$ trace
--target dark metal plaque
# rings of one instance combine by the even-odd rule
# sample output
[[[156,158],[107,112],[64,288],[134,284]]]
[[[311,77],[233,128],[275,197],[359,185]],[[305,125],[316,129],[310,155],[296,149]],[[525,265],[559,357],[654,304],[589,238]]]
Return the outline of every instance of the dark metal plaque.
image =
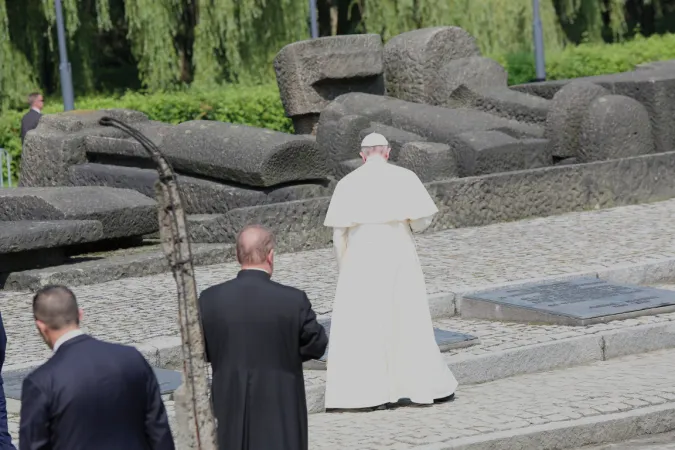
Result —
[[[21,400],[21,391],[23,379],[37,367],[30,368],[13,371],[5,372],[2,375],[4,383],[5,397],[18,400]],[[161,394],[163,395],[171,393],[176,390],[182,381],[182,374],[176,371],[157,368],[153,368],[159,382]]]
[[[647,287],[623,285],[595,278],[580,278],[570,280],[549,282],[531,286],[510,288],[472,294],[465,298],[469,301],[473,299],[483,301],[555,315],[570,317],[576,319],[591,319],[621,314],[633,313],[649,309],[666,307],[675,305],[675,291],[665,290]]]

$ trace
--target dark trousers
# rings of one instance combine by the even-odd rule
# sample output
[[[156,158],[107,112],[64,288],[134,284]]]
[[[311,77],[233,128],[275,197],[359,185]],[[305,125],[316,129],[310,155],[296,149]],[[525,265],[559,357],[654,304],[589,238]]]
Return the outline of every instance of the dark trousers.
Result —
[[[6,402],[2,377],[0,375],[0,450],[16,450],[11,441],[11,437],[8,430],[8,424]],[[7,340],[1,313],[0,314],[0,372],[4,364],[6,351]]]

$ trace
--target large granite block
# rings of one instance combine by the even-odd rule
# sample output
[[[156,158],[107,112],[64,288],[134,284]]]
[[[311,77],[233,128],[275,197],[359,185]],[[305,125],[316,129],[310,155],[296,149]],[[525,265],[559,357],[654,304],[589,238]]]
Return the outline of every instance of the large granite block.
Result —
[[[98,122],[103,116],[109,116],[126,122],[134,126],[148,121],[147,116],[137,111],[123,110],[103,110],[99,111],[74,111],[65,113],[45,115],[41,117],[38,127],[27,134],[23,145],[21,167],[19,182],[19,186],[62,186],[68,184],[68,170],[71,165],[85,163],[87,159],[83,142],[86,136],[93,134],[112,137],[124,137],[123,133],[117,129],[99,127]]]
[[[21,188],[0,190],[0,220],[97,220],[103,224],[103,237],[107,239],[122,237],[138,236],[158,231],[157,206],[154,200],[133,190],[102,187],[51,187],[49,188]]]
[[[325,179],[332,171],[326,151],[320,148],[312,137],[292,135],[265,129],[212,121],[191,121],[168,127],[162,131],[162,151],[177,172],[255,187],[269,187],[283,183]],[[90,138],[87,142],[86,153],[95,157],[101,155],[107,158],[106,162],[114,164],[117,159],[149,160],[149,156],[137,142],[126,139],[104,139]]]
[[[462,58],[480,56],[480,52],[474,38],[461,28],[455,27],[436,27],[415,30],[399,34],[388,41],[384,48],[384,66],[387,95],[412,102],[430,103],[435,80],[439,72],[448,62]]]
[[[334,186],[333,182],[309,182],[265,188],[249,188],[224,184],[215,181],[177,174],[179,188],[183,196],[184,205],[188,214],[223,214],[232,209],[271,203],[290,201],[331,195]],[[73,185],[82,186],[104,186],[133,189],[150,197],[155,197],[154,187],[159,175],[155,169],[150,169],[102,164],[88,163],[70,167],[70,180]]]
[[[650,119],[645,107],[637,101],[629,97],[614,95],[610,95],[596,98],[590,105],[580,128],[579,145],[577,153],[578,159],[583,162],[595,161],[636,156],[652,153],[655,149]]]
[[[475,160],[472,175],[484,175],[494,173],[533,169],[552,165],[552,159],[547,139],[516,139],[498,131],[478,131],[459,134],[462,141],[472,149],[463,151],[464,153],[475,152]]]
[[[551,101],[535,96],[504,88],[474,89],[463,85],[454,90],[443,106],[457,108],[468,108],[481,111],[504,118],[521,122],[536,124],[541,126],[545,125]]]
[[[327,104],[338,96],[348,92],[366,92],[383,96],[384,90],[381,37],[375,33],[363,35],[334,36],[291,43],[282,48],[275,57],[274,65],[281,98],[287,115],[293,118],[296,134],[314,134],[318,115]]]
[[[69,220],[45,221],[15,220],[17,221],[0,221],[0,254],[20,252],[34,250],[55,248],[96,241],[103,238],[103,228],[100,222],[93,220]]]
[[[426,182],[459,177],[460,171],[459,166],[460,164],[457,150],[444,144],[421,142],[411,142],[404,145],[402,149],[397,162],[399,166],[406,168],[412,171],[419,177],[422,182]]]
[[[495,320],[581,326],[646,315],[658,314],[675,311],[675,292],[671,291],[646,287],[624,285],[595,278],[579,278],[565,281],[553,281],[531,286],[502,289],[477,293],[463,297],[461,305],[461,317]]]
[[[569,83],[582,81],[599,85],[606,89],[608,93],[630,97],[641,103],[647,110],[652,126],[652,131],[656,152],[668,152],[675,148],[675,129],[672,125],[675,120],[675,73],[670,65],[663,65],[659,68],[639,70],[617,74],[588,77],[569,80],[563,80],[515,86],[512,89],[540,96],[544,98],[552,98],[565,86]]]
[[[358,114],[349,114],[343,106],[337,102],[333,102],[321,112],[316,137],[317,144],[326,151],[333,164],[334,168],[338,169],[340,164],[344,161],[355,158],[358,154],[360,150],[360,138],[362,130],[368,128],[371,124],[371,118]],[[384,119],[391,123],[391,117],[390,115]]]
[[[429,104],[441,106],[451,106],[453,93],[460,87],[466,87],[478,91],[485,89],[501,88],[507,90],[508,73],[499,63],[491,59],[478,56],[471,56],[450,61],[443,65],[432,82],[429,91]]]
[[[555,157],[560,159],[578,156],[579,149],[581,128],[590,104],[597,98],[609,94],[607,90],[598,85],[582,81],[576,81],[567,85],[557,93],[552,100],[546,123],[545,136],[550,142],[552,153]]]
[[[450,145],[460,133],[468,131],[493,130],[498,130],[514,136],[540,138],[543,133],[543,128],[533,124],[528,124],[506,119],[482,112],[468,109],[452,109],[409,102],[388,97],[357,93],[343,95],[336,99],[334,103],[339,103],[346,114],[361,115],[374,121],[420,135],[430,142],[444,143]],[[381,119],[388,115],[392,118],[390,123]]]

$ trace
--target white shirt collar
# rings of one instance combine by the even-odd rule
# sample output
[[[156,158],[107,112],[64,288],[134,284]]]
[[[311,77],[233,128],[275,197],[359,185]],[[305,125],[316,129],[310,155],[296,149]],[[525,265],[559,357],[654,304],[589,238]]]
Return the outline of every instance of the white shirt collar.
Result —
[[[247,268],[243,270],[254,270],[261,271],[268,274],[269,276],[269,272],[267,270],[260,268],[256,268],[250,267],[252,268]]]
[[[382,156],[378,154],[372,154],[366,159],[366,163],[370,162],[385,163],[387,162],[387,159]]]
[[[83,334],[85,334],[79,329],[75,329],[66,333],[59,338],[55,343],[53,348],[53,352],[56,352],[60,346],[64,344],[66,342],[74,338]]]
[[[31,107],[32,110],[38,112],[40,114],[41,114],[41,110],[37,109],[38,108]]]

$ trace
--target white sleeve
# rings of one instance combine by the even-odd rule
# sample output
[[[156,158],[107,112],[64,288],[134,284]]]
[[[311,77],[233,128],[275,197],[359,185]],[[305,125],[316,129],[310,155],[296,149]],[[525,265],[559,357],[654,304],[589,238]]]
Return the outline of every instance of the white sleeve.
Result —
[[[347,236],[348,228],[339,228],[334,228],[333,237],[333,243],[336,255],[338,265],[338,269],[340,269],[342,264],[342,260],[346,251],[347,247]]]
[[[424,217],[419,219],[414,220],[410,220],[410,226],[412,231],[416,233],[421,233],[430,226],[433,220],[433,216]]]

